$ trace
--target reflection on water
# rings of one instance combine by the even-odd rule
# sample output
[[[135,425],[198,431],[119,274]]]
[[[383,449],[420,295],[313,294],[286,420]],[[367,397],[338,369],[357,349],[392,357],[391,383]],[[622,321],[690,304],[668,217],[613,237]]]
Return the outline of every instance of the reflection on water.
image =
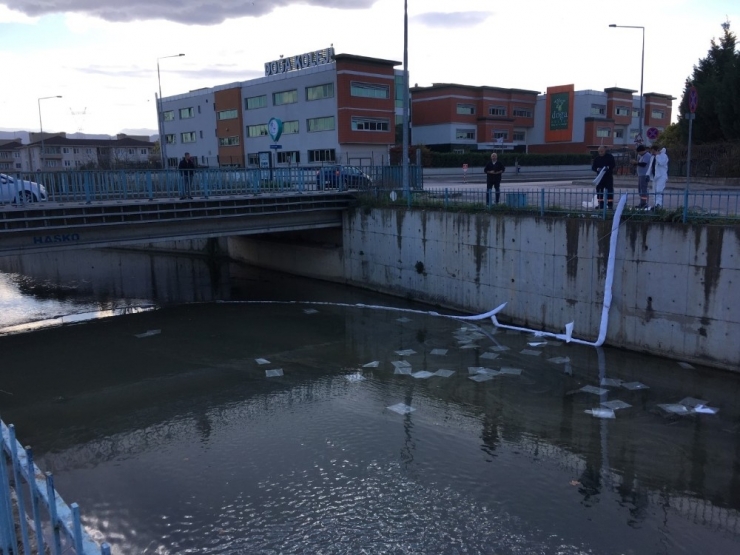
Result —
[[[15,423],[23,442],[33,445],[40,467],[53,471],[64,499],[80,503],[86,524],[113,544],[117,553],[329,553],[605,553],[734,553],[740,551],[740,443],[738,436],[740,377],[722,372],[683,369],[674,362],[619,351],[551,342],[533,348],[532,337],[425,314],[323,304],[233,302],[243,300],[300,300],[389,305],[427,310],[398,300],[226,265],[216,301],[176,306],[174,299],[157,310],[0,338],[3,360],[0,406],[4,420]],[[656,407],[692,396],[720,409],[718,415],[669,416]],[[616,399],[632,405],[607,422],[584,412]],[[578,391],[585,386],[600,387],[604,378],[647,384],[643,391],[608,385],[602,395]],[[425,378],[393,373],[397,362],[406,360],[413,372],[447,369],[455,374]],[[469,368],[520,369],[475,383]],[[204,271],[198,291],[213,291],[211,272]],[[406,403],[416,410],[401,416],[386,407]],[[283,368],[283,377],[266,378],[266,370]],[[155,328],[162,332],[142,339],[135,336]],[[142,290],[136,298],[150,302],[157,300]],[[366,380],[353,382],[346,378],[359,372]],[[160,260],[158,268],[183,262]]]

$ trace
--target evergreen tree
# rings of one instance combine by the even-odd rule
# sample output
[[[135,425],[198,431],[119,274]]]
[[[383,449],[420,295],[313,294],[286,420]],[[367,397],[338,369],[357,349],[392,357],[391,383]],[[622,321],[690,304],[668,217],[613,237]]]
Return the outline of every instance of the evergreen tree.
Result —
[[[681,103],[679,109],[680,118],[679,123],[682,141],[685,145],[688,140],[688,121],[684,117],[689,111],[689,92],[692,86],[697,89],[699,101],[693,126],[692,142],[698,144],[740,140],[740,53],[736,51],[736,37],[730,30],[730,25],[728,21],[722,25],[724,32],[718,43],[714,38],[711,42],[711,47],[706,58],[702,59],[695,65],[692,76],[686,80]]]

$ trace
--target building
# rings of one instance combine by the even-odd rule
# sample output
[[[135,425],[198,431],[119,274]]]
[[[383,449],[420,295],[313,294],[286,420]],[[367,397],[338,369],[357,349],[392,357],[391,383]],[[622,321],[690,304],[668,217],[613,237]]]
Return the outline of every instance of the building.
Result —
[[[402,72],[394,69],[400,62],[346,54],[335,54],[333,47],[266,63],[264,77],[194,91],[161,99],[163,145],[168,167],[175,166],[187,151],[197,159],[199,165],[212,167],[305,166],[338,163],[358,165],[388,164],[388,148],[400,141],[402,100]],[[270,137],[268,123],[274,119],[282,122],[282,133],[277,141]]]
[[[523,151],[528,141],[528,136],[535,124],[535,108],[539,92],[519,89],[509,89],[487,86],[473,86],[441,83],[426,87],[413,87],[410,91],[412,96],[413,132],[412,143],[423,144],[433,150],[444,152],[461,152],[471,150],[514,149]]]
[[[643,141],[648,142],[670,123],[673,96],[657,93],[644,94],[645,110],[641,115],[640,97],[633,94],[637,91],[614,87],[599,91],[585,90],[576,92],[573,85],[548,87],[545,94],[527,90],[453,84],[434,84],[430,87],[412,87],[413,142],[441,152],[459,152],[473,150],[507,150],[534,153],[581,153],[593,150],[602,144],[613,148],[634,146],[640,132],[640,122],[642,118]]]
[[[143,137],[134,138],[120,133],[115,139],[67,138],[65,132],[55,134],[44,132],[43,137],[38,133],[29,133],[30,144],[23,144],[17,139],[0,144],[0,170],[22,172],[45,171],[66,171],[76,169],[111,169],[150,166],[155,144]]]

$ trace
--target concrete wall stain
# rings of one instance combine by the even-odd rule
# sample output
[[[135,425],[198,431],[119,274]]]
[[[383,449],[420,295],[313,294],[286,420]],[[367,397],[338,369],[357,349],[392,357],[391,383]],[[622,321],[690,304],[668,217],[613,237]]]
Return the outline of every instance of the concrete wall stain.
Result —
[[[399,253],[402,249],[403,239],[403,224],[405,217],[405,210],[394,210],[397,232],[396,236],[398,248]]]
[[[488,247],[488,242],[487,240],[490,227],[490,216],[478,215],[475,219],[476,242],[474,246],[474,254],[476,270],[476,274],[475,281],[476,285],[480,286],[480,274],[483,261],[485,258]]]
[[[705,310],[707,309],[712,291],[716,289],[720,279],[721,267],[722,251],[724,236],[724,228],[716,226],[706,226],[706,264],[704,267],[704,282]]]
[[[578,262],[579,238],[580,231],[583,227],[582,222],[576,219],[567,219],[565,222],[566,238],[566,249],[567,255],[566,268],[568,277],[573,281],[577,280]]]

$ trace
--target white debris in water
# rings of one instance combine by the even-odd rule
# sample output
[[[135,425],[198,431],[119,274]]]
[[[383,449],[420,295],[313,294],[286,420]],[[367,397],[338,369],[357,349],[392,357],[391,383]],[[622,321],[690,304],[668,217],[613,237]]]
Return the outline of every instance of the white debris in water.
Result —
[[[649,389],[649,387],[644,384],[640,382],[622,382],[621,386],[629,390],[638,390]]]
[[[490,350],[498,352],[501,352],[510,350],[511,349],[507,346],[501,345],[496,345],[498,346],[491,347]]]
[[[478,345],[474,343],[469,343],[471,344],[466,344],[461,346],[460,349],[473,349],[478,348]]]
[[[309,315],[318,313],[319,311],[315,309],[304,309],[304,313]]]
[[[415,351],[411,349],[404,349],[406,350],[401,350],[395,351],[396,354],[400,356],[409,356],[417,353]]]
[[[583,412],[590,414],[597,418],[608,419],[614,419],[615,415],[614,411],[608,408],[596,408],[588,410],[588,409]]]
[[[499,372],[495,370],[490,368],[484,367],[468,367],[469,374],[482,374],[495,375]]]
[[[687,397],[678,402],[680,404],[690,408],[694,408],[698,405],[706,405],[708,401],[706,401],[691,397]]]
[[[488,359],[492,360],[498,358],[500,355],[496,353],[488,352],[481,354],[480,357],[482,359]]]
[[[394,371],[394,374],[405,375],[411,375],[412,371],[410,367],[396,367]]]
[[[392,406],[387,407],[387,409],[402,415],[408,414],[416,410],[416,409],[410,406],[403,403],[399,403]]]
[[[396,368],[410,368],[411,364],[407,361],[403,360],[398,360],[400,361],[392,361],[391,364]]]
[[[348,381],[353,383],[358,382],[364,381],[367,379],[359,373],[354,373],[356,374],[350,374],[345,376],[345,377]]]
[[[548,345],[548,342],[546,341],[542,341],[538,342],[528,342],[528,345],[532,347],[540,347]]]
[[[274,369],[266,370],[266,377],[270,378],[271,377],[280,377],[284,375],[282,367],[277,369]]]
[[[483,373],[481,374],[477,374],[473,376],[470,376],[469,380],[470,379],[477,382],[482,382],[490,380],[494,378],[494,376],[489,374]]]
[[[406,323],[411,321],[410,319],[405,317],[402,317],[397,319],[397,321],[401,323]]]
[[[562,364],[569,363],[570,361],[569,357],[556,357],[548,359],[549,362],[556,364]]]
[[[613,378],[602,378],[600,384],[601,386],[610,387],[619,387],[621,386],[623,382],[621,379]]]
[[[418,379],[427,379],[435,375],[434,373],[427,371],[421,371],[413,373],[412,372],[411,376]]]
[[[714,408],[703,405],[699,404],[701,405],[698,405],[693,408],[694,412],[698,413],[707,414],[717,414],[718,411],[719,413],[719,408]]]
[[[633,406],[620,400],[613,400],[611,401],[602,402],[600,406],[614,410],[616,410],[629,408]]]
[[[448,350],[449,349],[444,349],[439,348],[431,350],[430,354],[432,355],[436,355],[443,356],[447,354]]]
[[[375,368],[379,366],[379,361],[373,361],[361,366],[364,368]]]
[[[438,369],[434,374],[441,377],[449,377],[456,373],[454,372],[456,371],[445,369]]]
[[[678,365],[684,369],[693,369],[696,368],[692,365],[686,362],[678,362]]]
[[[135,337],[140,338],[144,338],[160,334],[161,333],[161,329],[157,329],[155,330],[149,330],[143,333],[137,334],[136,333]]]
[[[606,394],[608,393],[608,390],[601,388],[589,385],[583,387],[578,390],[587,393],[591,393],[599,395]]]
[[[522,369],[509,367],[502,367],[499,371],[500,374],[513,375],[521,375],[522,371]]]
[[[678,404],[658,404],[657,406],[667,412],[674,414],[683,415],[687,415],[691,414],[692,410],[684,405]]]
[[[537,356],[541,355],[543,351],[539,351],[528,349],[524,349],[519,353],[521,354],[533,356]]]
[[[270,361],[264,358],[256,358],[255,361],[258,365],[270,364]]]

